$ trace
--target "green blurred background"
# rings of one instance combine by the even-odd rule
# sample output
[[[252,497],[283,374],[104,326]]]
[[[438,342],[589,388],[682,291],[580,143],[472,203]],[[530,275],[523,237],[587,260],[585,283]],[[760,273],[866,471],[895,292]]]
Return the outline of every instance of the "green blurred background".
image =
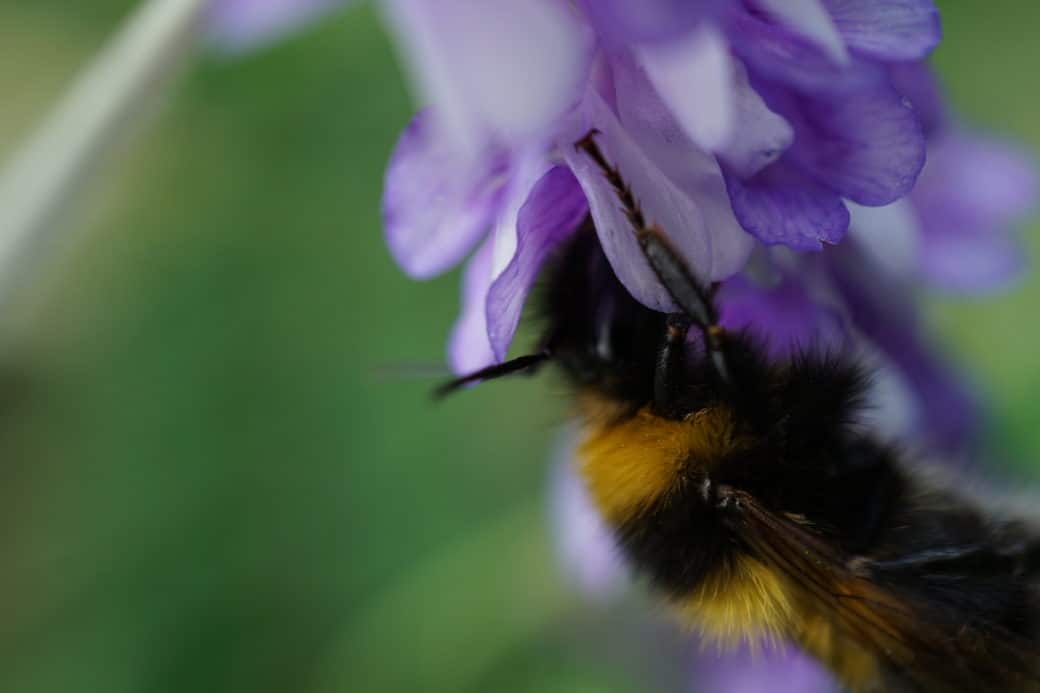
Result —
[[[207,52],[194,62],[136,135],[88,186],[64,222],[82,238],[34,287],[35,319],[0,369],[0,691],[581,691],[632,691],[676,688],[683,673],[654,630],[636,632],[623,607],[591,603],[571,587],[556,560],[548,523],[548,453],[565,417],[564,403],[552,381],[518,381],[432,406],[429,380],[392,376],[389,364],[439,364],[457,302],[457,273],[420,285],[400,275],[383,246],[378,211],[383,164],[412,107],[374,12],[347,10],[279,44],[234,60]],[[986,453],[1025,476],[1040,456],[1040,386],[1034,318],[1040,283],[1035,273],[1005,296],[929,305],[931,321],[989,400]],[[946,39],[934,58],[953,102],[968,121],[1013,136],[1040,151],[1040,93],[1036,89],[1040,5],[1027,1],[994,3],[942,2]],[[0,0],[0,156],[7,155],[134,4],[126,0]]]

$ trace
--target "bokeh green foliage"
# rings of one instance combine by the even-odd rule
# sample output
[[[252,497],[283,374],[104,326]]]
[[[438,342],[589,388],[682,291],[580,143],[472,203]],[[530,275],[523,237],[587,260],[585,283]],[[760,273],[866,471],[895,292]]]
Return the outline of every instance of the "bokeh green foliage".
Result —
[[[616,608],[592,605],[569,587],[555,560],[546,509],[549,450],[565,416],[566,397],[553,380],[521,381],[474,391],[435,407],[428,396],[430,380],[406,375],[440,363],[457,302],[457,273],[418,285],[399,274],[383,246],[378,211],[383,164],[412,108],[373,11],[348,10],[290,40],[237,60],[204,53],[177,82],[143,128],[87,186],[65,223],[81,238],[39,281],[38,317],[0,371],[0,691],[88,691],[624,691],[674,687],[681,668]],[[1032,318],[1040,283],[1033,274],[1007,296],[930,306],[934,325],[992,405],[987,450],[1026,473],[1040,453],[1040,390]],[[944,3],[946,40],[935,61],[965,118],[1013,135],[1040,151],[1039,95],[1030,87],[1040,53],[1032,37],[1040,10],[1025,0],[995,8],[964,1]],[[7,153],[132,5],[129,1],[3,0],[0,4],[1,153]]]

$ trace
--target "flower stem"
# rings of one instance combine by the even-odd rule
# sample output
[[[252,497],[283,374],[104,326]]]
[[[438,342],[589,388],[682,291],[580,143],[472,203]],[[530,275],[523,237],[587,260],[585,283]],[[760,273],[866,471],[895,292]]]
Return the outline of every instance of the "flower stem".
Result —
[[[56,223],[59,213],[82,182],[94,171],[111,149],[129,130],[134,120],[166,77],[190,55],[196,30],[209,0],[144,0],[87,67],[0,172],[0,316],[6,317],[11,302],[21,293],[21,284],[33,281],[52,250],[59,246],[66,225]]]

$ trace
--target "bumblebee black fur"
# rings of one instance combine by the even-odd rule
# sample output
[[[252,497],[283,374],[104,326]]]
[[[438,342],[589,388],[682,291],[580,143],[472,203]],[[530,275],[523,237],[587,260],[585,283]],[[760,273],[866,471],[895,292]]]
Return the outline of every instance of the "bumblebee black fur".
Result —
[[[462,378],[450,387],[555,362],[575,390],[587,437],[579,453],[581,474],[628,562],[692,624],[718,640],[792,638],[823,662],[849,690],[916,691],[1040,690],[1038,573],[1040,552],[1036,527],[971,501],[953,485],[934,483],[914,472],[902,455],[859,423],[869,376],[847,357],[810,351],[781,363],[768,360],[765,348],[748,335],[718,330],[710,292],[670,260],[652,265],[683,311],[669,316],[639,304],[616,278],[588,221],[545,273],[542,340],[537,354]],[[645,250],[670,252],[663,232],[647,226],[621,178],[595,147],[586,145],[615,186]]]

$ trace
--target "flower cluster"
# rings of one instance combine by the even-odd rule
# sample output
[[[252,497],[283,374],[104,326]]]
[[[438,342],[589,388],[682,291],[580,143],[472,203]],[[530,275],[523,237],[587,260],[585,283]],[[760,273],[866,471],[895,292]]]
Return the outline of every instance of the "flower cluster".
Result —
[[[598,143],[631,186],[647,217],[664,230],[701,279],[722,282],[718,297],[725,326],[760,332],[776,357],[812,344],[853,351],[877,366],[877,425],[892,435],[913,432],[917,441],[952,454],[972,438],[973,400],[921,335],[914,299],[926,287],[952,292],[988,291],[1008,283],[1023,263],[1011,227],[1033,206],[1036,183],[1031,163],[1011,146],[967,131],[950,114],[924,60],[940,39],[939,17],[931,0],[528,0],[491,4],[457,0],[387,0],[387,16],[426,105],[405,128],[386,171],[383,212],[388,244],[399,265],[414,278],[433,277],[466,259],[461,312],[448,344],[452,368],[466,372],[505,358],[525,301],[543,263],[589,213],[616,275],[639,301],[656,310],[675,308],[642,256],[610,185],[572,144],[592,128],[600,132]],[[602,592],[619,581],[610,538],[583,501],[581,485],[563,467],[553,482],[563,557],[587,589]],[[743,656],[696,661],[698,683],[729,691],[752,675],[764,690],[777,690],[777,673],[796,690],[834,691],[834,683],[814,662],[795,654],[751,670]]]
[[[462,313],[450,338],[449,359],[460,373],[504,359],[540,265],[589,212],[617,276],[638,300],[655,309],[670,310],[672,301],[644,261],[610,186],[572,144],[592,127],[600,131],[599,143],[632,187],[648,218],[663,228],[701,279],[724,282],[720,296],[725,324],[764,332],[777,352],[819,342],[865,351],[895,375],[890,379],[909,402],[903,422],[931,433],[932,442],[952,448],[962,442],[971,422],[971,401],[921,340],[910,295],[924,283],[958,291],[988,289],[1009,279],[1020,264],[1018,247],[1006,227],[1032,204],[1033,170],[1013,149],[975,137],[950,121],[936,83],[922,61],[940,39],[938,15],[930,0],[703,0],[697,2],[609,0],[504,2],[390,0],[387,14],[427,105],[406,128],[393,152],[386,175],[383,210],[388,245],[402,269],[419,279],[436,275],[471,255],[464,277]]]

